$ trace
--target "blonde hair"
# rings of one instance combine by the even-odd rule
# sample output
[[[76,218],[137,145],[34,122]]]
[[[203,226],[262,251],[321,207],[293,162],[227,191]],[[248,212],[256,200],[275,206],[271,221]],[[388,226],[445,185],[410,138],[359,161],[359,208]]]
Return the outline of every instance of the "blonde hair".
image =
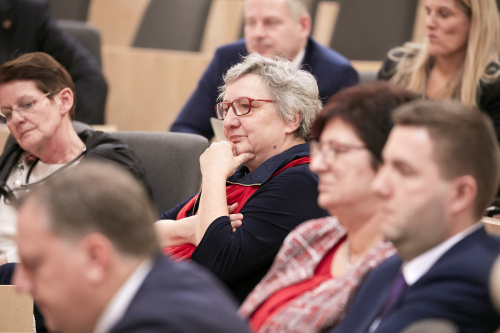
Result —
[[[470,107],[476,107],[481,83],[491,83],[499,77],[500,71],[495,64],[499,62],[498,33],[500,28],[497,5],[494,0],[454,0],[461,10],[469,16],[471,22],[466,50],[465,60],[443,93],[444,97],[458,100],[463,104]],[[423,44],[407,43],[402,47],[395,48],[388,53],[389,59],[398,63],[393,74],[391,81],[397,84],[424,96],[429,72],[433,65],[435,60],[429,52],[429,42],[426,37]]]

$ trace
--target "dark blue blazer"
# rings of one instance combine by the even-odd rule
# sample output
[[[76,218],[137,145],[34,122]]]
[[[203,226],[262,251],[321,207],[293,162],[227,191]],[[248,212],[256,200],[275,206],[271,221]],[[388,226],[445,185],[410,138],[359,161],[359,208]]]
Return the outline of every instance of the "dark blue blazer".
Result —
[[[242,57],[248,55],[243,38],[233,43],[221,47],[217,49],[213,58],[200,80],[196,89],[182,109],[170,129],[174,132],[182,132],[199,134],[211,139],[214,134],[210,122],[210,117],[216,117],[215,106],[218,95],[218,87],[223,85],[223,76],[229,68],[241,61]],[[354,85],[359,82],[358,74],[346,58],[334,51],[319,44],[310,37],[307,44],[302,66],[317,78],[319,90],[319,96],[323,103],[332,95],[346,87]]]
[[[206,271],[194,263],[175,262],[160,254],[156,259],[153,267],[133,299],[123,318],[111,329],[110,333],[117,332],[146,332],[150,333],[177,332],[191,333],[196,332],[211,332],[215,333],[224,332],[249,332],[247,325],[237,313],[237,307],[234,301],[215,279]]]
[[[244,217],[243,225],[233,234],[228,216],[217,217],[209,226],[193,254],[192,259],[212,272],[233,292],[239,302],[243,301],[268,271],[285,238],[293,229],[306,220],[328,216],[327,212],[320,208],[317,203],[318,191],[318,177],[309,168],[309,164],[303,164],[284,170],[271,179],[272,175],[290,162],[309,155],[309,144],[298,144],[283,152],[270,158],[250,173],[248,168],[242,165],[228,180],[228,184],[240,184],[246,186],[257,184],[263,184],[247,201],[240,212]],[[187,200],[161,215],[160,219],[175,219]]]
[[[415,283],[405,289],[396,304],[388,311],[375,332],[380,333],[394,333],[399,332],[412,323],[422,319],[431,318],[446,319],[456,324],[462,333],[479,333],[494,332],[496,328],[500,326],[500,316],[495,310],[489,295],[488,284],[491,268],[500,251],[500,239],[487,234],[484,228],[480,228],[453,246],[432,266],[430,270]],[[386,301],[389,290],[401,267],[402,261],[397,255],[388,259],[372,272],[362,286],[352,303],[345,318],[331,333],[355,333],[367,332],[371,324],[377,317]]]
[[[3,63],[25,53],[38,51],[48,53],[64,66],[71,76],[75,84],[76,96],[76,108],[75,119],[90,124],[103,124],[105,104],[108,87],[100,68],[92,56],[84,47],[56,25],[50,14],[46,1],[42,0],[0,0],[0,63]]]

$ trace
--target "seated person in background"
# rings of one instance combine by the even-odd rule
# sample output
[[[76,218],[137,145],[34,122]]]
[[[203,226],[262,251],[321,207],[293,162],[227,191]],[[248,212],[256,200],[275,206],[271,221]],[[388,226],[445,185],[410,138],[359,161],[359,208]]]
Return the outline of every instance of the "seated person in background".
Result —
[[[9,197],[30,188],[34,184],[56,175],[60,170],[88,159],[104,159],[113,161],[124,167],[146,184],[145,175],[139,160],[126,144],[101,132],[95,132],[89,129],[77,134],[73,128],[71,120],[74,116],[74,85],[67,71],[49,55],[44,53],[29,53],[0,66],[0,119],[6,124],[16,141],[6,145],[0,158],[0,179],[2,191],[0,199],[0,264],[17,261],[17,253],[14,239],[16,231],[16,212],[9,202]]]
[[[369,271],[394,252],[392,245],[384,241],[380,229],[381,220],[378,212],[380,199],[368,190],[382,161],[381,152],[392,126],[390,115],[393,108],[418,97],[412,93],[388,84],[378,83],[373,85],[350,87],[331,97],[317,117],[312,127],[312,136],[318,140],[311,143],[311,160],[310,169],[319,175],[319,206],[329,211],[331,216],[305,222],[291,232],[285,240],[269,272],[250,294],[240,308],[240,312],[250,319],[250,325],[254,332],[322,332],[342,319],[347,305],[356,291],[358,285]]]
[[[221,87],[221,103],[216,104],[217,116],[223,120],[224,133],[228,140],[213,144],[201,155],[202,191],[161,216],[162,221],[156,223],[162,247],[168,247],[165,252],[182,258],[189,257],[214,273],[224,282],[241,302],[267,272],[286,235],[295,227],[304,220],[326,216],[326,212],[316,204],[318,177],[309,170],[309,130],[314,117],[321,108],[315,78],[309,73],[299,69],[291,62],[277,58],[272,60],[253,53],[230,69],[224,78],[225,85]],[[233,233],[233,227],[240,225]]]
[[[422,44],[409,43],[389,51],[388,56],[379,74],[380,79],[388,80],[430,99],[456,99],[466,106],[471,107],[477,107],[488,114],[492,119],[497,135],[500,136],[500,65],[499,61],[498,36],[500,29],[498,12],[495,0],[424,0],[427,13],[425,24],[427,35]]]
[[[21,263],[17,265],[14,276],[14,282],[18,290],[30,293],[42,312],[49,330],[56,332],[218,332],[248,332],[246,325],[237,315],[235,302],[224,292],[216,279],[200,268],[186,263],[175,263],[161,254],[154,228],[150,221],[155,217],[152,205],[144,188],[127,172],[115,165],[101,162],[89,162],[52,178],[29,193],[19,208],[18,218],[18,241]]]
[[[400,332],[415,322],[427,319],[441,319],[454,323],[462,333],[493,332],[500,324],[500,317],[494,309],[488,288],[488,282],[493,264],[500,250],[500,239],[487,234],[480,220],[495,194],[499,184],[500,157],[493,127],[489,118],[478,110],[465,107],[456,101],[415,101],[394,110],[393,119],[395,125],[383,150],[384,164],[379,171],[372,187],[382,201],[382,232],[395,246],[398,254],[388,259],[373,271],[362,285],[344,319],[332,332],[338,333],[367,332]]]
[[[71,76],[75,84],[76,95],[78,102],[76,106],[75,119],[90,124],[103,124],[105,105],[108,87],[98,63],[86,49],[77,41],[59,28],[51,17],[45,0],[0,0],[0,20],[2,27],[0,31],[0,64],[8,61],[21,54],[38,51],[48,53],[64,66]]]
[[[214,135],[210,122],[210,118],[216,116],[211,106],[217,101],[218,93],[218,87],[223,84],[222,78],[230,67],[241,62],[242,58],[250,53],[258,53],[266,57],[278,56],[293,61],[294,65],[312,73],[317,80],[319,91],[319,97],[323,101],[343,88],[357,84],[359,80],[358,75],[347,59],[334,51],[319,44],[309,36],[311,29],[311,19],[308,11],[309,1],[305,0],[244,0],[244,34],[245,38],[221,47],[216,50],[214,57],[200,80],[197,87],[180,112],[170,129],[174,132],[183,132],[199,134],[211,139]]]

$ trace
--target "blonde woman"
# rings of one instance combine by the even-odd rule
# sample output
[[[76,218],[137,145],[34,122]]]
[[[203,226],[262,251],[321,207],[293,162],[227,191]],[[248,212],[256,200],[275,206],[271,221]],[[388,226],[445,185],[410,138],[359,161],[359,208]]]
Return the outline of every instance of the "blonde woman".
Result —
[[[494,0],[426,0],[424,4],[427,13],[425,22],[426,36],[422,44],[408,43],[403,46],[390,50],[387,58],[379,74],[379,79],[390,80],[399,85],[417,93],[424,97],[434,99],[455,99],[467,106],[477,107],[490,115],[493,121],[497,135],[500,131],[500,70],[498,44],[498,33],[500,29],[497,6]]]

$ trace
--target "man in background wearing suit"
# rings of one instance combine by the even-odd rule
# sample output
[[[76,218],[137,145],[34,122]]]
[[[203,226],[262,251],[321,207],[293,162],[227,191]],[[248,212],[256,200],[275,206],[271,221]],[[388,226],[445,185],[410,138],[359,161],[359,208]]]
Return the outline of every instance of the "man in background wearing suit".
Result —
[[[0,0],[0,64],[7,62],[22,54],[33,52],[43,52],[49,54],[65,67],[71,76],[75,84],[76,98],[75,120],[91,124],[103,124],[106,98],[108,87],[98,63],[86,49],[77,41],[57,26],[55,21],[51,17],[46,0]]]
[[[21,262],[15,269],[14,282],[18,290],[30,292],[42,313],[48,328],[55,332],[215,332],[249,332],[244,322],[237,314],[235,305],[212,276],[193,264],[175,263],[161,254],[153,224],[156,216],[145,190],[131,175],[115,166],[101,162],[89,162],[66,171],[33,189],[20,205],[18,216],[18,243]]]
[[[384,163],[373,183],[373,188],[383,201],[381,212],[383,216],[382,232],[394,245],[399,253],[388,259],[370,274],[353,301],[344,320],[331,332],[400,332],[412,323],[426,319],[441,319],[456,325],[462,333],[473,332],[493,332],[500,324],[500,317],[494,310],[488,288],[488,282],[493,264],[500,251],[500,239],[487,234],[480,220],[498,190],[500,165],[498,148],[492,124],[486,115],[452,101],[418,101],[403,106],[395,110],[393,118],[395,124],[383,152]]]
[[[200,80],[197,87],[180,112],[170,129],[174,132],[183,132],[199,134],[211,139],[214,135],[209,119],[216,116],[214,107],[218,98],[218,89],[223,83],[222,78],[230,67],[240,62],[243,56],[256,52],[267,57],[281,56],[288,59],[314,75],[318,82],[319,96],[323,102],[331,96],[343,88],[357,84],[359,80],[358,75],[347,59],[336,52],[319,44],[309,36],[311,29],[311,19],[308,11],[309,1],[305,0],[245,0],[244,7],[244,32],[245,38],[221,47],[216,50],[214,57]],[[260,98],[257,96],[246,96],[253,98]]]

